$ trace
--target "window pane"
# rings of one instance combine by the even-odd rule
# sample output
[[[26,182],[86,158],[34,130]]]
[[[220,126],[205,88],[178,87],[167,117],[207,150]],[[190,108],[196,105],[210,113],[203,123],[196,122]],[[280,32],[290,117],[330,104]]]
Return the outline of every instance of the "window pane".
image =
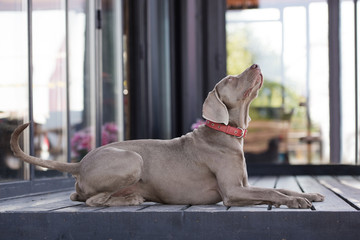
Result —
[[[345,1],[341,1],[340,23],[341,59],[341,92],[342,96],[341,100],[342,120],[342,159],[343,163],[355,163],[355,136],[356,138],[355,129],[355,45],[354,38],[355,40],[354,29],[354,5],[353,1]]]
[[[70,123],[71,127],[70,131],[71,161],[80,161],[85,154],[95,147],[95,122],[94,118],[95,114],[94,107],[95,101],[94,97],[91,97],[94,90],[94,80],[91,75],[90,58],[90,28],[88,11],[89,5],[87,0],[70,0],[69,3],[69,64],[69,70],[70,118]]]
[[[27,7],[22,0],[4,1],[0,1],[0,28],[2,33],[0,39],[0,71],[1,75],[0,84],[0,171],[0,181],[20,179],[24,179],[24,170],[23,162],[13,157],[9,144],[11,134],[15,127],[23,123],[24,119],[28,120],[28,69],[27,14]],[[28,145],[21,144],[23,148],[27,151]]]
[[[258,63],[262,70],[265,81],[259,96],[251,105],[250,114],[252,120],[249,127],[249,133],[246,139],[244,147],[248,163],[256,163],[313,164],[329,162],[329,129],[328,80],[328,26],[327,5],[326,1],[302,2],[274,1],[266,8],[267,1],[260,1],[253,9],[237,10],[228,10],[226,15],[227,23],[227,68],[229,74],[239,74],[253,63]],[[257,17],[260,10],[266,17]]]
[[[65,0],[48,1],[38,0],[34,0],[32,17],[33,21],[32,37],[33,37],[33,102],[35,129],[34,143],[36,156],[47,160],[60,161],[67,162],[66,107],[66,46],[65,13]],[[57,171],[52,171],[39,167],[35,167],[35,173],[36,177],[62,175]]]
[[[71,157],[72,161],[78,161],[97,144],[96,138],[97,128],[100,128],[100,132],[99,144],[103,145],[121,140],[123,135],[123,122],[122,59],[121,31],[122,26],[121,1],[117,1],[107,0],[101,1],[101,30],[95,30],[95,20],[90,12],[95,10],[95,4],[89,2],[84,0],[73,0],[69,2],[70,11],[69,16],[69,27],[70,35],[69,39],[70,55],[70,102],[71,138],[70,142],[71,146]],[[100,75],[97,71],[101,71]]]
[[[358,110],[357,108],[358,114],[358,115],[356,116],[359,122],[360,119],[360,108],[359,110],[360,104],[360,100],[359,95],[360,91],[359,87],[360,67],[359,61],[360,57],[360,40],[359,36],[360,28],[360,18],[359,20],[360,12],[360,8],[358,3],[357,5],[357,10],[356,8],[357,14],[357,27],[356,31],[357,37],[357,56],[358,62],[356,68],[357,66],[357,73],[358,87],[357,91],[358,101],[357,106],[358,104]],[[360,157],[359,152],[360,154],[359,144],[358,146],[354,146],[358,148],[357,155],[357,162],[354,162],[359,165],[360,165]],[[360,132],[359,132],[355,134],[358,141],[359,143],[360,139]]]
[[[309,5],[309,47],[308,78],[308,93],[309,99],[308,106],[311,128],[311,135],[313,142],[311,142],[311,151],[316,153],[314,159],[313,163],[329,163],[330,159],[329,124],[330,124],[329,113],[329,77],[328,36],[328,10],[327,3],[323,2],[316,2]]]
[[[121,1],[115,0],[102,0],[102,61],[102,85],[103,97],[102,101],[103,105],[101,146],[122,139],[123,133],[123,92],[122,87],[123,83],[122,66],[122,23],[121,18],[122,14]]]

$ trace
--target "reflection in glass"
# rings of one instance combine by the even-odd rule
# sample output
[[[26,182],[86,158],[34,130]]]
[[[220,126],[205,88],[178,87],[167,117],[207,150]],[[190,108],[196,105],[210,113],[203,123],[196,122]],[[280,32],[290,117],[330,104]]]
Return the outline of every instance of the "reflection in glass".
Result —
[[[27,7],[23,0],[0,2],[0,27],[1,31],[0,44],[0,131],[0,181],[4,181],[27,178],[29,176],[24,176],[24,166],[23,162],[13,156],[9,146],[10,136],[15,127],[23,123],[23,121],[28,119],[28,63],[27,20]],[[28,152],[28,145],[21,141],[20,145]]]
[[[355,129],[355,83],[355,65],[354,58],[355,60],[354,29],[354,5],[353,1],[342,1],[341,3],[341,7],[340,18],[341,16],[340,26],[341,62],[341,91],[342,97],[341,101],[342,127],[341,131],[342,137],[342,157],[343,163],[355,163],[355,136],[356,138]]]
[[[70,134],[71,156],[71,161],[79,161],[92,149],[97,145],[104,145],[121,140],[123,133],[122,69],[121,22],[121,1],[105,0],[101,1],[101,29],[95,29],[94,20],[89,12],[95,11],[94,6],[89,1],[81,0],[71,0],[69,3],[69,50],[70,54],[69,59],[70,67],[69,71],[70,75],[70,120],[71,130]],[[100,135],[98,144],[96,138],[97,132]]]
[[[121,59],[122,55],[122,48],[121,41],[122,37],[121,12],[120,1],[114,0],[102,0],[102,70],[102,105],[103,111],[102,115],[101,146],[109,143],[118,141],[123,134],[123,97],[122,84],[123,86],[122,77],[122,63]]]
[[[359,124],[360,116],[360,100],[359,95],[360,91],[359,87],[360,67],[359,61],[360,57],[360,40],[359,36],[360,28],[360,18],[359,20],[360,13],[360,9],[359,4],[356,5],[357,23],[357,27],[356,31],[357,35],[357,43],[356,41],[357,46],[357,50],[356,54],[357,64],[356,68],[357,76],[356,75],[357,87],[356,91],[357,105],[356,103],[357,110],[356,108],[357,115],[355,116],[357,120],[355,129],[357,129],[355,132],[355,136],[356,140],[354,140],[356,149],[355,152],[356,156],[355,157],[355,164],[360,165],[360,144],[359,146],[360,138]]]
[[[270,8],[260,7],[266,18],[257,15],[258,9],[228,10],[226,14],[227,46],[227,66],[228,74],[239,74],[253,63],[259,64],[261,68],[265,79],[263,87],[258,97],[252,104],[250,111],[251,121],[244,148],[248,163],[304,164],[329,163],[329,129],[328,78],[328,52],[327,31],[328,27],[327,2],[305,3],[300,5],[290,4],[285,1],[276,1],[278,6],[272,4]],[[260,1],[259,6],[263,6],[267,1]]]
[[[90,22],[89,15],[87,15],[89,4],[87,0],[69,0],[69,7],[68,20],[69,24],[69,81],[70,133],[71,161],[75,162],[81,160],[89,151],[95,147],[95,142],[94,105],[94,97],[91,97],[93,93],[93,77],[91,76],[90,59],[90,50],[91,46],[90,41],[93,41],[89,28],[91,27],[89,23]]]
[[[66,105],[66,51],[65,0],[47,1],[34,0],[32,16],[33,22],[32,34],[33,40],[33,85],[34,127],[34,138],[35,156],[40,157],[46,160],[60,161],[67,162],[67,156]],[[50,171],[40,167],[36,167],[35,177],[59,175],[60,173],[56,171]]]

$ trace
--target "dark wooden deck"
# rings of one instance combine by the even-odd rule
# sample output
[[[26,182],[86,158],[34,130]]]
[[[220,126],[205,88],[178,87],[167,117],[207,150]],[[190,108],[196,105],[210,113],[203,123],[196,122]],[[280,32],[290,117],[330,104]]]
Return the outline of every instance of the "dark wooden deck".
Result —
[[[69,195],[73,190],[19,197],[0,201],[0,239],[276,239],[280,240],[285,239],[360,239],[360,176],[319,176],[315,177],[305,176],[275,176],[273,177],[254,177],[250,178],[251,185],[265,187],[285,188],[298,191],[309,192],[318,192],[326,196],[326,201],[314,204],[312,209],[294,210],[285,207],[275,208],[270,206],[226,207],[220,203],[216,205],[197,206],[183,205],[163,205],[149,202],[139,206],[113,207],[87,207],[82,203],[69,201]]]

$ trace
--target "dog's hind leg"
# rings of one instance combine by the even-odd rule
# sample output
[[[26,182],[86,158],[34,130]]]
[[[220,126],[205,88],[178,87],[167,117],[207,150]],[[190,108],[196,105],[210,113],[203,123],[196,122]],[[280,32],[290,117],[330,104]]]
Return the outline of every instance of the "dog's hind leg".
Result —
[[[86,200],[86,205],[91,206],[106,206],[106,204],[105,204],[109,199],[111,197],[111,193],[100,193],[91,197]]]
[[[133,205],[142,203],[144,201],[139,192],[137,186],[137,184],[141,178],[142,174],[143,159],[140,155],[134,152],[112,147],[105,147],[87,157],[80,168],[80,175],[76,177],[77,181],[76,186],[76,193],[71,196],[71,200],[85,201],[87,205],[92,206]]]
[[[110,193],[100,193],[86,200],[86,204],[89,206],[124,206],[139,205],[143,203],[144,199],[140,194],[134,193],[127,196],[119,197],[115,197]]]

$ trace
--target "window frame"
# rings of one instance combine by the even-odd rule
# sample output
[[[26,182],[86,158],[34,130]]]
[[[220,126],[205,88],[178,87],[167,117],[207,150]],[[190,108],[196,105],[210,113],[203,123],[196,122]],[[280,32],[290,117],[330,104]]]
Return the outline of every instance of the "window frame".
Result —
[[[89,31],[86,36],[89,41],[89,59],[90,65],[95,66],[89,69],[90,81],[96,85],[91,92],[95,97],[93,110],[96,116],[93,116],[91,121],[95,121],[96,148],[101,145],[102,117],[102,94],[95,89],[101,89],[102,84],[101,63],[102,65],[101,24],[101,8],[102,0],[91,0],[86,11],[89,18],[87,22]],[[37,194],[43,192],[53,192],[68,188],[73,188],[75,181],[70,174],[66,173],[62,176],[58,176],[42,178],[35,178],[35,166],[24,162],[24,175],[23,179],[12,180],[0,182],[0,199],[3,199],[32,194]],[[28,153],[33,156],[35,155],[34,146],[34,134],[33,99],[33,71],[32,67],[33,63],[33,36],[32,38],[33,24],[32,17],[33,9],[32,0],[27,0],[27,8],[26,12],[27,16],[28,70],[28,119],[24,120],[30,122],[28,133],[25,141],[28,146]],[[67,162],[71,162],[70,115],[70,92],[69,88],[70,84],[69,64],[69,0],[64,0],[65,6],[65,28],[66,34],[65,38],[66,52],[65,62],[66,66],[66,110],[64,114],[66,114],[66,133]],[[121,19],[123,1],[115,2],[117,20]],[[117,54],[122,58],[122,40],[121,37],[115,46]],[[116,77],[121,79],[122,84],[122,68],[116,72]],[[121,135],[123,132],[123,126],[119,126]],[[121,36],[121,32],[116,32],[117,36]],[[121,27],[120,23],[114,27]],[[118,136],[121,141],[123,136]],[[115,60],[119,63],[119,57]]]

